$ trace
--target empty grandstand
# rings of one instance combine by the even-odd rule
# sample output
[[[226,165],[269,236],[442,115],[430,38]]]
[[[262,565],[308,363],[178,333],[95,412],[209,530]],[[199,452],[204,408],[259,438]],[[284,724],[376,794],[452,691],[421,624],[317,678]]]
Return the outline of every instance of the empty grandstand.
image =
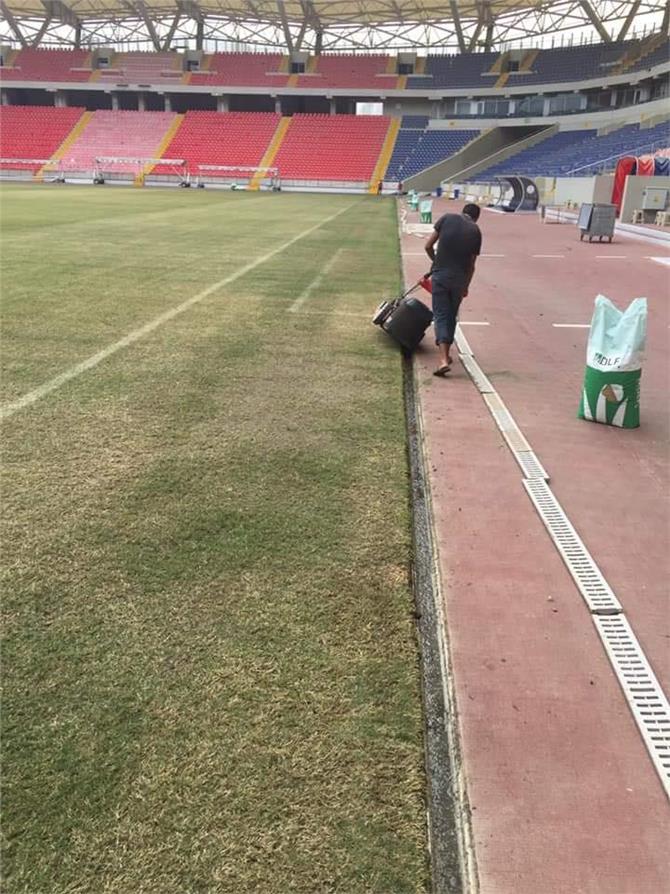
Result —
[[[574,176],[614,169],[617,159],[623,156],[646,154],[670,146],[670,125],[667,121],[642,130],[637,124],[624,126],[606,134],[599,135],[595,130],[573,130],[559,131],[541,142],[477,173],[478,181],[506,173],[521,173],[531,176]]]
[[[280,124],[280,116],[270,113],[243,113],[187,112],[181,121],[170,142],[166,145],[164,156],[173,159],[183,159],[194,176],[202,176],[201,165],[209,166],[208,177],[215,180],[220,178],[237,179],[249,179],[249,172],[212,170],[211,167],[259,167]],[[158,165],[152,170],[153,175],[174,173],[169,166]]]
[[[376,190],[380,181],[388,193],[402,183],[431,189],[460,169],[482,180],[513,168],[528,175],[561,176],[613,168],[620,155],[665,148],[670,67],[667,19],[660,29],[633,31],[633,16],[622,18],[616,34],[609,35],[587,15],[596,38],[553,41],[510,40],[505,10],[499,9],[494,23],[466,23],[451,9],[458,47],[435,52],[436,40],[410,49],[335,52],[313,33],[314,20],[303,20],[297,34],[291,21],[280,23],[285,42],[255,46],[256,52],[205,45],[205,36],[215,17],[206,16],[193,44],[180,42],[181,14],[164,41],[153,40],[153,48],[96,41],[84,48],[78,31],[73,49],[45,45],[54,23],[49,18],[29,46],[21,30],[21,0],[6,45],[0,46],[0,91],[4,112],[2,176],[43,176],[46,170],[93,177],[103,157],[109,174],[128,175],[138,184],[145,182],[138,174],[151,174],[149,183],[203,182],[204,170],[211,186],[269,186],[252,172],[260,167],[276,169],[286,188]],[[105,13],[111,26],[120,27],[113,4]],[[507,40],[495,41],[498,25]],[[46,167],[25,160],[39,158]],[[44,133],[34,123],[45,121]]]
[[[61,146],[80,120],[85,110],[77,107],[65,108],[30,106],[0,106],[0,166],[6,171],[23,171],[35,173],[56,154]]]

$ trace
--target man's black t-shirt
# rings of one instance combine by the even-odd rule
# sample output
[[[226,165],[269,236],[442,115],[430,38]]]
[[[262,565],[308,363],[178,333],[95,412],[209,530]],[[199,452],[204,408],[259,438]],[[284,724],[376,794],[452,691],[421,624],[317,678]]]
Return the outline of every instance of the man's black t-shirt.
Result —
[[[434,228],[439,236],[433,269],[447,274],[450,278],[459,279],[464,279],[469,272],[472,257],[480,254],[482,241],[481,231],[475,222],[460,214],[445,214],[436,221]]]

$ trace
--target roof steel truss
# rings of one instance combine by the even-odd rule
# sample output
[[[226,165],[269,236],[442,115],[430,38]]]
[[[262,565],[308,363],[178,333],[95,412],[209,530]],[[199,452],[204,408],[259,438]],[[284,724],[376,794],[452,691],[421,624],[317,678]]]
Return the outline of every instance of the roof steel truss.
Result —
[[[217,0],[168,0],[150,4],[140,0],[99,0],[87,0],[85,14],[76,0],[0,0],[0,37],[22,46],[47,45],[73,46],[117,45],[124,49],[166,49],[201,44],[206,49],[248,48],[330,51],[390,51],[418,48],[442,48],[457,51],[501,48],[513,45],[551,45],[569,36],[577,42],[623,39],[633,26],[636,32],[658,30],[668,19],[668,0],[561,0],[520,7],[503,0],[450,0],[450,4],[428,0],[408,6],[407,0],[329,0],[328,4],[317,0],[302,0],[290,6],[282,0],[238,0],[234,7],[216,6]]]

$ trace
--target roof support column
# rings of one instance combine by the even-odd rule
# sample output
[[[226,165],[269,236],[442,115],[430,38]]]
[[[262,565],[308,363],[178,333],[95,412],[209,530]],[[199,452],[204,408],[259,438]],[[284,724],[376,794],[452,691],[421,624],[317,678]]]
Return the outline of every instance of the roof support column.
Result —
[[[0,0],[0,8],[12,31],[23,48],[28,46],[26,39],[20,29],[13,15],[7,6],[4,0]]]
[[[589,0],[580,0],[580,4],[583,9],[604,43],[611,43],[612,41],[602,22],[598,17],[590,3]]]
[[[460,53],[466,53],[466,47],[462,29],[458,7],[456,0],[450,0],[450,7]]]
[[[178,10],[172,22],[168,32],[164,40],[163,45],[163,50],[167,52],[170,48],[172,40],[181,18],[181,11]]]
[[[622,41],[626,36],[641,4],[641,0],[635,0],[632,5],[628,15],[622,26],[622,27],[617,37],[617,41]]]
[[[300,30],[294,45],[294,48],[296,52],[300,50],[304,39],[307,28],[307,20],[303,19]]]
[[[493,40],[493,36],[494,22],[490,21],[486,26],[485,41],[485,52],[491,52]]]
[[[665,7],[664,13],[661,26],[661,33],[669,34],[668,33],[670,26],[670,2],[666,2]]]
[[[287,47],[290,55],[292,54],[294,49],[285,9],[284,0],[277,0],[277,6]]]
[[[468,51],[471,52],[475,49],[478,40],[483,29],[483,22],[479,21],[477,24],[468,44]]]
[[[31,47],[35,48],[38,47],[44,35],[48,29],[52,21],[52,17],[50,13],[47,13],[47,15],[39,30],[35,35],[31,43]]]
[[[161,49],[161,45],[153,22],[150,17],[147,9],[144,0],[136,0],[135,5],[135,10],[140,16],[145,25],[148,34],[154,47],[154,48],[158,53]]]

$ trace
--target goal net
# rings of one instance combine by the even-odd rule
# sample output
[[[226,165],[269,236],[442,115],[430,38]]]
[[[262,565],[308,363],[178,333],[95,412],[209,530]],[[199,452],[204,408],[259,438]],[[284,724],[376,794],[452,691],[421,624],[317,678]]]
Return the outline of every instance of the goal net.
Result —
[[[188,176],[187,166],[183,159],[136,157],[110,156],[106,157],[96,157],[93,173],[93,183],[102,183],[110,181],[132,181],[139,186],[144,185],[146,179],[156,172],[162,173],[170,179],[182,182],[186,180]]]
[[[281,187],[279,169],[275,167],[215,165],[202,165],[195,166],[195,170],[191,170],[192,186],[211,186],[226,187],[232,189],[262,189],[276,191]]]

